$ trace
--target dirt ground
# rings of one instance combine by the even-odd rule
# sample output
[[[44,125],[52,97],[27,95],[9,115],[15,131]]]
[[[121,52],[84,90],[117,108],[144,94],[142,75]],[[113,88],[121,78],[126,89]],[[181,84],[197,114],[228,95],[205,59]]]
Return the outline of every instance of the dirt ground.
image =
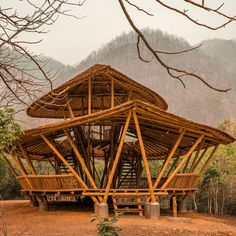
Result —
[[[3,207],[4,219],[7,225],[8,236],[73,236],[84,236],[96,235],[96,222],[90,222],[91,218],[91,212],[86,211],[79,209],[59,207],[55,207],[48,212],[40,212],[37,207],[30,206],[29,201],[3,201]],[[115,224],[124,230],[120,235],[123,236],[142,236],[146,235],[150,236],[159,235],[157,236],[168,235],[182,236],[201,235],[215,235],[219,236],[228,235],[236,236],[236,217],[222,217],[192,213],[187,213],[177,218],[173,218],[169,216],[163,216],[158,220],[152,220],[137,216],[125,215],[121,216],[117,224]],[[0,235],[2,235],[2,221],[0,227]]]

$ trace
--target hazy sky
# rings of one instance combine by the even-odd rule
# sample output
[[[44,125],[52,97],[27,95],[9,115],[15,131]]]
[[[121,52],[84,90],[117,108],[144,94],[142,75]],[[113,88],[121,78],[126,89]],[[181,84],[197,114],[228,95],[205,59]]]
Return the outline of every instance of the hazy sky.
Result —
[[[105,44],[123,32],[129,32],[131,28],[128,23],[121,10],[117,0],[87,0],[83,7],[74,9],[72,13],[78,16],[86,16],[80,20],[68,17],[61,17],[54,26],[50,28],[50,33],[40,36],[44,41],[39,44],[29,48],[36,53],[52,57],[66,64],[76,64],[94,50]],[[155,29],[160,29],[168,33],[182,37],[192,44],[196,44],[205,39],[212,38],[220,38],[229,39],[236,38],[236,22],[229,25],[225,28],[218,31],[211,31],[192,24],[184,18],[156,4],[155,0],[136,0],[137,4],[148,10],[156,16],[151,17],[136,11],[130,7],[128,8],[136,23],[140,27],[149,27]],[[199,19],[199,21],[208,22],[212,25],[216,25],[221,20],[213,15],[209,17],[205,14],[188,8],[190,13],[193,13],[194,17]],[[225,4],[223,9],[228,13],[232,15],[236,15],[236,0],[223,0]],[[12,0],[0,0],[1,7],[11,4],[19,9],[19,11],[24,11],[23,5],[22,1]],[[186,5],[181,4],[182,0],[166,0],[166,2],[171,2],[183,9],[187,9]],[[217,6],[223,1],[215,0],[206,0],[205,2],[211,2]]]

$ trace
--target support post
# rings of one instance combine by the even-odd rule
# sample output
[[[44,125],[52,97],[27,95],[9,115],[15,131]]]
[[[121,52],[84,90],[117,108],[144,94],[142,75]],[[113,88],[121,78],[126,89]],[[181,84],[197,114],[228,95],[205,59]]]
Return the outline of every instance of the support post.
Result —
[[[128,98],[127,101],[130,101],[132,97],[133,93],[133,90],[130,90],[128,94]]]
[[[168,166],[180,143],[183,138],[185,133],[185,129],[182,129],[178,138],[176,141],[175,145],[173,147],[168,155],[168,156],[158,176],[154,184],[154,189],[157,188],[158,185],[165,171]]]
[[[198,159],[194,165],[194,166],[191,167],[191,172],[194,172],[197,168],[199,165],[199,164],[205,155],[207,151],[209,148],[210,147],[206,147]]]
[[[32,174],[32,175],[36,175],[36,172],[31,160],[25,147],[19,142],[18,141],[18,146],[19,146],[22,153],[25,159],[30,170]]]
[[[173,217],[177,217],[177,205],[176,196],[173,196],[172,199],[172,211]]]
[[[193,160],[190,168],[190,172],[192,172],[192,169],[195,164],[197,161],[200,154],[202,148],[205,142],[205,140],[203,139],[199,147],[195,156]]]
[[[193,166],[191,167],[190,172],[194,172],[198,166],[200,162],[203,158],[209,148],[210,147],[206,147],[205,149],[200,156]]]
[[[94,190],[95,189],[96,191],[97,187],[87,167],[85,163],[83,158],[82,157],[73,140],[71,136],[71,135],[67,129],[63,129],[64,132],[67,137],[68,140],[78,160],[88,179],[90,183]],[[101,196],[100,198],[100,202],[102,200]]]
[[[123,130],[119,145],[117,151],[112,167],[108,180],[103,200],[103,203],[106,203],[108,198],[108,194],[111,186],[116,169],[119,161],[121,152],[122,150],[126,135],[130,121],[131,115],[131,111],[129,111]]]
[[[73,111],[70,105],[69,101],[67,101],[67,105],[69,113],[70,119],[73,119],[74,117]]]
[[[183,159],[182,157],[182,159],[176,168],[173,172],[164,183],[161,188],[162,189],[163,189],[167,186],[177,173],[183,165],[185,162],[196,148],[200,142],[201,142],[205,135],[206,134],[202,134],[196,141],[194,144],[187,153]]]
[[[49,211],[49,205],[47,199],[47,197],[45,196],[43,197],[42,197],[40,202],[39,203],[39,211]]]
[[[21,162],[19,162],[19,159],[15,156],[14,156],[11,151],[7,146],[6,150],[7,148],[8,153],[12,158],[12,159],[15,163],[15,164],[19,170],[21,174],[29,186],[31,190],[32,188],[32,186],[29,180],[26,176],[27,174]]]
[[[41,135],[42,138],[49,147],[58,157],[66,166],[71,172],[75,177],[84,189],[89,189],[88,187],[77,173],[65,159],[52,143],[42,134]],[[92,198],[94,202],[98,202],[98,200],[94,197],[92,197]]]
[[[216,145],[208,158],[204,165],[199,173],[200,175],[201,176],[207,168],[210,163],[210,162],[212,158],[219,146],[219,145],[220,144]]]
[[[111,108],[115,107],[114,106],[114,80],[115,79],[111,78]]]
[[[187,169],[189,163],[193,155],[193,153],[188,157],[187,161],[186,161],[182,171],[182,173],[185,173]]]
[[[92,99],[92,95],[91,82],[91,78],[89,78],[88,81],[88,113],[90,116],[91,112]]]
[[[133,110],[133,116],[135,124],[137,134],[141,151],[142,156],[145,169],[148,183],[150,193],[151,197],[151,201],[152,203],[156,202],[156,200],[154,192],[152,180],[150,170],[149,168],[147,159],[144,145],[143,141],[139,124],[137,116],[135,110]]]

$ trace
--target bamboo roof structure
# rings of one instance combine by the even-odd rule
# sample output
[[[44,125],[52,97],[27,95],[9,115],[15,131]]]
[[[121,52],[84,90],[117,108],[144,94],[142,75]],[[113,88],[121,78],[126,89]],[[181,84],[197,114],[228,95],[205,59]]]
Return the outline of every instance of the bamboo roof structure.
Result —
[[[87,103],[88,105],[88,79],[92,79],[92,85],[93,89],[92,94],[92,112],[108,109],[111,105],[111,89],[109,85],[111,79],[114,80],[114,95],[115,99],[114,106],[124,103],[129,97],[128,91],[133,90],[130,99],[144,101],[155,105],[165,111],[168,107],[166,101],[159,95],[157,93],[142,85],[116,70],[110,66],[106,65],[97,64],[76,76],[72,79],[66,82],[57,88],[51,91],[36,101],[31,104],[27,110],[27,114],[32,117],[57,118],[61,118],[70,117],[67,107],[68,101],[76,117],[85,115],[88,110]]]
[[[101,123],[102,119],[107,126],[110,124],[123,124],[125,120],[125,114],[130,110],[135,109],[137,114],[140,119],[140,122],[145,145],[147,148],[147,157],[151,159],[158,159],[163,158],[174,144],[174,143],[183,127],[188,131],[182,142],[176,155],[185,153],[192,144],[193,140],[200,134],[205,134],[205,143],[203,147],[209,146],[213,146],[219,143],[227,144],[233,142],[234,138],[227,134],[221,131],[211,127],[193,122],[165,111],[151,104],[138,100],[132,100],[109,109],[103,110],[99,112],[88,115],[76,117],[72,119],[58,122],[48,125],[25,131],[25,132],[20,141],[25,145],[29,146],[29,150],[36,155],[31,158],[50,156],[51,151],[41,139],[39,135],[44,134],[48,136],[61,137],[61,130],[66,128],[70,129],[75,126],[82,125],[89,123],[96,125],[96,122]],[[131,121],[130,128],[130,134],[135,134],[134,124]],[[135,147],[139,152],[139,146]]]
[[[196,191],[199,179],[208,166],[220,144],[228,144],[234,141],[233,137],[217,129],[182,118],[167,111],[168,106],[164,99],[155,92],[126,76],[108,65],[95,65],[32,103],[27,110],[27,114],[33,117],[52,118],[64,118],[64,120],[25,131],[15,148],[6,147],[9,157],[5,159],[11,171],[16,177],[22,188],[22,192],[37,200],[44,202],[52,196],[89,197],[96,204],[106,204],[112,198],[115,214],[121,211],[137,212],[142,216],[144,202],[156,203],[158,196],[171,196],[174,203],[173,207],[176,212],[176,201],[183,201],[186,196]],[[52,168],[52,173],[46,175],[38,172],[35,167],[34,162],[49,163]],[[156,167],[154,175],[150,169],[150,161],[154,162]],[[128,198],[128,202],[123,200],[119,202],[119,198]],[[98,160],[102,164],[98,169]],[[138,206],[134,208],[129,206]]]

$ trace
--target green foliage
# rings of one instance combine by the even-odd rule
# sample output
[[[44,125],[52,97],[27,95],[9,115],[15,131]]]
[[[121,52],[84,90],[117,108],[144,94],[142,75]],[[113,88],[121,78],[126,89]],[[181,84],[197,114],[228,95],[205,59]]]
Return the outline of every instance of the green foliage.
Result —
[[[17,183],[14,177],[7,170],[6,164],[3,159],[4,151],[4,147],[7,145],[11,145],[14,149],[14,144],[15,142],[19,137],[22,133],[21,129],[19,125],[15,123],[14,116],[14,110],[10,108],[1,108],[0,111],[0,193],[4,199],[17,196],[19,192],[19,188]]]
[[[114,226],[114,225],[118,220],[119,219],[115,216],[114,216],[110,218],[104,218],[99,220],[98,224],[97,222],[97,227],[98,231],[97,236],[118,236],[120,231],[122,231],[123,230],[118,227]],[[92,222],[96,220],[96,218],[94,218],[90,221]]]
[[[14,109],[8,108],[1,108],[0,111],[0,152],[3,150],[6,145],[10,145],[14,144],[14,143],[22,133],[22,131],[19,125],[15,123],[14,116]]]
[[[212,162],[208,169],[203,176],[200,182],[199,187],[199,192],[197,196],[198,208],[199,212],[205,212],[219,214],[236,214],[236,143],[225,145],[221,145],[216,153]],[[232,135],[236,135],[236,125],[229,119],[225,119],[219,127],[221,130],[231,134]]]

